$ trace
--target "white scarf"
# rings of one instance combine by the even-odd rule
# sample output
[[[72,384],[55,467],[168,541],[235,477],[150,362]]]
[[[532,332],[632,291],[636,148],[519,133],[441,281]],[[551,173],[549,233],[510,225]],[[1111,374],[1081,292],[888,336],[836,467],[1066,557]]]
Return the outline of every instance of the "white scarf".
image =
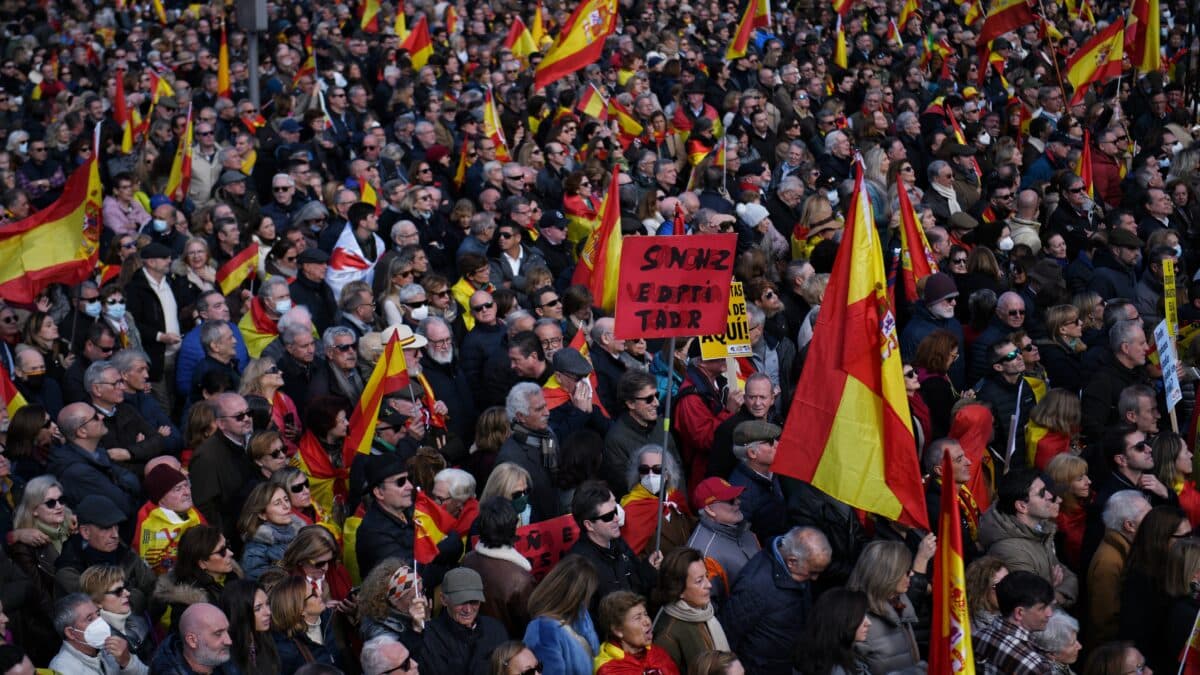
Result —
[[[677,601],[663,607],[660,611],[672,617],[685,622],[694,623],[704,623],[710,635],[715,650],[726,651],[730,650],[729,644],[723,628],[715,616],[714,606],[710,603],[705,608],[696,608],[681,600]]]
[[[479,541],[475,546],[475,550],[479,555],[493,559],[507,561],[519,567],[527,572],[531,571],[531,563],[514,549],[510,546],[500,547],[489,547]]]
[[[936,183],[931,183],[932,189],[940,195],[946,198],[948,202],[948,208],[951,215],[962,211],[961,207],[958,202],[956,194],[953,188],[942,186]]]
[[[113,628],[121,633],[125,633],[127,621],[131,615],[131,611],[123,614],[118,614],[101,609],[100,612],[102,618]]]

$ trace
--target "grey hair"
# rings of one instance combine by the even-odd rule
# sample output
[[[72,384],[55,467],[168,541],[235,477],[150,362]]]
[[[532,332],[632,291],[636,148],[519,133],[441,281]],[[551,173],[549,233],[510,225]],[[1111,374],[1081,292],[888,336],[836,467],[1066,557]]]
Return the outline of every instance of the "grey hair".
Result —
[[[138,361],[142,361],[149,365],[151,361],[144,351],[134,348],[125,348],[114,354],[110,360],[111,365],[123,374],[133,369]]]
[[[443,317],[430,315],[419,323],[415,332],[424,337],[428,337],[428,327],[433,324],[438,323],[442,324],[453,336],[453,330],[448,322]]]
[[[393,241],[397,239],[400,233],[401,228],[406,224],[415,228],[417,227],[411,220],[403,219],[396,222],[391,229],[390,234]]]
[[[461,500],[466,500],[474,497],[477,483],[474,477],[469,473],[460,469],[452,468],[440,470],[434,477],[434,482],[443,481],[447,483],[448,492],[451,498]]]
[[[785,275],[789,282],[793,282],[802,276],[805,270],[812,267],[811,263],[805,260],[794,260],[788,263],[785,273]],[[782,190],[782,182],[781,187]]]
[[[409,302],[420,296],[425,296],[425,290],[421,285],[414,283],[409,283],[399,289],[398,294],[398,298],[401,303]]]
[[[394,664],[387,660],[384,648],[397,644],[402,644],[399,640],[386,634],[381,634],[365,642],[361,651],[360,660],[364,675],[380,675],[395,669]]]
[[[707,208],[701,208],[694,214],[694,221],[697,228],[703,225],[708,225],[717,213],[713,209]]]
[[[210,345],[220,338],[225,330],[232,330],[225,322],[215,321],[207,321],[200,325],[200,343],[205,352],[208,352]]]
[[[647,444],[637,449],[630,457],[626,469],[626,483],[630,489],[637,485],[640,479],[638,470],[642,457],[651,453],[658,453],[661,457],[661,465],[664,472],[665,484],[672,489],[679,487],[681,478],[679,466],[672,455],[664,450],[662,446],[657,444]]]
[[[85,372],[84,377],[84,390],[90,394],[92,387],[101,380],[104,372],[110,370],[117,370],[110,360],[101,360],[92,363]]]
[[[531,382],[522,382],[513,386],[506,397],[505,406],[507,416],[510,422],[515,422],[517,414],[528,415],[531,409],[529,399],[535,394],[541,392],[541,388],[538,384]]]
[[[1072,645],[1077,638],[1080,625],[1076,619],[1060,609],[1055,609],[1052,615],[1043,630],[1032,634],[1033,641],[1037,647],[1051,656]]]
[[[283,314],[277,323],[281,336],[286,329],[294,327],[302,327],[306,330],[311,332],[313,328],[311,311],[303,305],[298,305],[293,307]]]
[[[839,131],[834,131],[827,134],[824,141],[825,149],[827,153],[831,153],[834,146],[841,139],[846,137],[846,133]]]
[[[295,187],[295,182],[293,178],[287,173],[276,173],[272,178],[272,185],[277,181],[285,181],[289,187]]]
[[[85,603],[93,603],[90,596],[81,592],[75,592],[67,595],[55,602],[53,612],[53,623],[56,634],[65,638],[65,628],[75,625],[77,608]]]
[[[485,162],[482,167],[482,173],[485,175],[496,169],[503,169],[503,164],[496,160],[490,160],[492,161]]]
[[[751,303],[747,303],[747,315],[748,325],[751,327],[762,326],[765,322],[766,318],[765,313],[760,307]]]
[[[934,180],[942,170],[942,169],[950,165],[945,160],[934,160],[929,165],[927,169],[927,177],[931,184]]]
[[[1148,504],[1146,497],[1138,490],[1122,490],[1113,494],[1106,504],[1102,514],[1102,521],[1106,529],[1117,531],[1121,531],[1125,522],[1135,520],[1143,504]]]
[[[353,330],[345,326],[333,326],[326,329],[322,337],[322,346],[327,351],[334,348],[337,338],[342,337],[349,337],[356,342],[357,340]]]
[[[480,211],[471,216],[469,223],[470,235],[480,235],[496,226],[494,217],[491,213]]]
[[[804,186],[803,182],[798,176],[790,175],[781,180],[777,189],[778,192],[787,191],[804,191]]]
[[[1124,418],[1127,413],[1132,412],[1136,413],[1140,407],[1140,402],[1142,398],[1149,398],[1153,403],[1156,399],[1156,393],[1150,386],[1134,384],[1126,387],[1120,391],[1117,407],[1117,411],[1120,418]]]
[[[779,549],[781,554],[786,557],[794,557],[807,562],[819,557],[828,558],[832,556],[832,549],[825,534],[816,528],[804,526],[798,526],[793,528],[780,538]]]
[[[910,111],[904,111],[896,117],[894,125],[896,129],[903,129],[911,122],[917,119],[917,115]]]
[[[210,298],[215,295],[224,299],[224,297],[219,290],[215,290],[205,291],[200,294],[195,302],[194,306],[197,312],[206,312],[211,306],[205,298]]]
[[[273,276],[264,281],[258,292],[258,296],[261,301],[265,302],[270,299],[274,287],[279,286],[288,287],[288,283],[285,277],[279,276]]]
[[[1109,334],[1109,346],[1114,354],[1119,353],[1122,345],[1132,342],[1136,334],[1140,333],[1144,333],[1140,320],[1134,319],[1117,321],[1111,328]]]

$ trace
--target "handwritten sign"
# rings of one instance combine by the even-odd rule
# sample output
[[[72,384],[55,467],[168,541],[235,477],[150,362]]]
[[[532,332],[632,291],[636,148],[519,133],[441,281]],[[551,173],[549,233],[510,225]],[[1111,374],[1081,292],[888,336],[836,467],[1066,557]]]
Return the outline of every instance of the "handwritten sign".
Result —
[[[642,338],[681,337],[718,334],[725,331],[736,245],[736,234],[710,235],[630,237],[623,241],[621,264],[614,320],[616,337],[624,339]]]
[[[1176,369],[1177,361],[1174,344],[1169,332],[1167,320],[1163,319],[1154,329],[1154,336],[1160,360],[1165,391],[1167,407],[1168,411],[1172,411],[1178,402],[1183,398],[1178,373]]]
[[[701,354],[704,359],[712,359],[749,356],[752,352],[747,310],[742,283],[735,281],[731,286],[727,324],[725,333],[700,337]]]

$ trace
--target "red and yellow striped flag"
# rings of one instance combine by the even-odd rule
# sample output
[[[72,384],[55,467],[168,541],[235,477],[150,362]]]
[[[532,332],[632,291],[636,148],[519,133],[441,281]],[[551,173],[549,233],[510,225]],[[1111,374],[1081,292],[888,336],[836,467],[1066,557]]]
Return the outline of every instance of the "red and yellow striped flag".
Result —
[[[360,201],[371,205],[375,207],[376,216],[380,214],[382,209],[377,192],[364,174],[356,178],[360,188]]]
[[[378,420],[379,412],[384,396],[408,386],[410,382],[402,347],[396,330],[392,330],[386,342],[383,354],[378,361],[352,413],[345,447],[352,448],[357,454],[369,454]]]
[[[421,490],[415,495],[413,516],[414,524],[414,557],[419,564],[430,564],[439,554],[437,547],[454,527],[456,518],[430,498],[425,491]]]
[[[537,46],[530,32],[520,17],[514,16],[508,33],[502,45],[511,50],[513,55],[525,61],[529,55],[537,51]]]
[[[535,11],[530,28],[530,32],[533,39],[538,48],[542,47],[543,40],[548,37],[545,26],[544,9],[542,4],[539,0],[536,5]]]
[[[448,35],[453,35],[459,32],[460,28],[460,22],[457,9],[453,5],[449,5],[445,11],[444,16],[444,24]]]
[[[42,290],[54,283],[74,285],[90,277],[96,268],[99,251],[100,218],[103,195],[97,160],[98,151],[94,147],[92,156],[70,175],[59,198],[48,207],[22,220],[5,224],[0,230],[0,297],[10,302],[31,304]]]
[[[942,462],[942,483],[937,540],[937,560],[934,565],[933,592],[934,604],[929,656],[929,673],[941,675],[975,675],[975,665],[971,640],[971,625],[968,609],[964,568],[962,532],[959,503],[950,451],[946,449]]]
[[[603,122],[608,120],[608,107],[603,96],[599,93],[594,84],[588,84],[581,95],[575,109],[580,113],[588,116]]]
[[[615,308],[622,242],[622,236],[620,228],[619,187],[619,168],[614,166],[608,189],[599,210],[599,225],[590,234],[581,252],[572,280],[572,285],[585,285],[591,291],[596,302],[607,312],[612,312]]]
[[[618,0],[586,0],[580,3],[559,32],[558,36],[535,71],[534,89],[541,88],[600,60],[606,40],[615,30],[618,16]]]
[[[297,71],[293,79],[292,86],[294,88],[298,87],[301,79],[306,76],[315,76],[316,72],[315,52],[310,52],[301,66]]]
[[[252,243],[235,255],[216,271],[215,280],[223,294],[228,295],[240,287],[245,280],[254,276],[257,269],[259,247],[257,243]]]
[[[725,58],[730,61],[745,57],[747,53],[755,27],[755,20],[757,0],[750,0],[745,8],[726,51]]]
[[[904,30],[907,26],[909,21],[914,14],[919,14],[919,5],[918,0],[905,0],[904,4],[901,9],[898,23],[900,30]]]
[[[2,399],[6,408],[8,419],[11,420],[14,414],[28,403],[21,393],[17,390],[8,373],[4,368],[0,368],[0,399]]]
[[[928,516],[903,377],[895,318],[887,299],[887,280],[870,202],[860,164],[856,168],[855,187],[848,206],[846,226],[810,346],[810,355],[788,414],[774,471],[806,481],[830,496],[853,507],[928,530]]]
[[[847,41],[841,15],[838,15],[836,25],[833,60],[836,65],[843,69],[848,68],[848,52]]]
[[[360,20],[360,27],[363,31],[371,33],[378,33],[380,28],[378,16],[381,10],[381,6],[379,0],[365,0],[362,6],[362,14]]]
[[[404,0],[398,0],[396,8],[393,27],[396,34],[402,42],[408,36],[409,32],[407,28],[407,20],[405,12],[405,5]],[[447,23],[454,6],[450,6],[446,11],[447,15]],[[448,25],[448,33],[451,32]],[[454,17],[458,17],[455,12]]]
[[[1083,181],[1086,192],[1090,198],[1095,199],[1095,189],[1093,172],[1092,167],[1092,153],[1090,131],[1085,128],[1084,132],[1083,145],[1076,168],[1076,173]]]
[[[189,106],[185,130],[183,135],[179,140],[164,193],[174,201],[181,204],[186,198],[190,185],[192,166],[194,127],[191,104]]]
[[[507,162],[511,160],[510,154],[500,121],[500,117],[494,99],[492,90],[489,86],[485,94],[483,124],[483,135],[493,141],[496,146],[496,156],[498,161]]]
[[[1161,66],[1160,43],[1160,0],[1133,0],[1129,11],[1130,20],[1126,31],[1125,48],[1129,55],[1130,61],[1140,72],[1146,73],[1158,71]]]
[[[409,53],[411,65],[414,70],[419,70],[425,66],[433,52],[433,44],[428,27],[428,22],[424,14],[422,14],[411,31],[399,47]]]
[[[616,98],[609,99],[609,112],[618,123],[619,129],[619,140],[623,147],[627,147],[634,139],[642,134],[644,130],[643,125],[639,123],[630,111],[618,102]]]
[[[1112,25],[1094,36],[1080,47],[1066,62],[1066,77],[1074,89],[1071,104],[1081,101],[1092,83],[1103,83],[1121,74],[1124,49],[1123,33],[1125,28],[1124,17],[1119,17]]]
[[[456,189],[461,190],[465,181],[465,177],[469,164],[469,146],[475,141],[471,138],[464,138],[460,146],[459,160],[453,180]]]
[[[835,12],[840,16],[844,16],[849,10],[852,4],[853,0],[832,0],[832,6]]]
[[[231,78],[230,73],[229,51],[227,37],[227,28],[224,24],[222,27],[221,36],[218,54],[218,70],[217,74],[218,82],[218,96],[225,98],[232,98]]]
[[[974,26],[983,16],[983,11],[982,0],[972,0],[963,22],[968,26]]]
[[[901,218],[900,236],[901,240],[901,274],[905,292],[905,300],[911,302],[918,299],[917,282],[937,272],[938,268],[936,258],[921,226],[906,188],[902,187],[897,191]]]

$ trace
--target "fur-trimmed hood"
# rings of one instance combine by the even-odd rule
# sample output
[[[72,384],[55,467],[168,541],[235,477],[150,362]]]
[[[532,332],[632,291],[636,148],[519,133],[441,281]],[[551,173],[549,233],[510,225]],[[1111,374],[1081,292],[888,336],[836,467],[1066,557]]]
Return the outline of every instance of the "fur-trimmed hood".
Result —
[[[166,574],[158,577],[153,594],[154,600],[165,605],[170,604],[179,604],[188,605],[198,603],[206,603],[211,601],[206,588],[217,588],[221,585],[209,576],[209,583],[202,587],[189,582],[180,582],[175,575],[176,571],[172,570]],[[240,578],[244,576],[242,568],[234,561],[234,569],[226,578]]]

